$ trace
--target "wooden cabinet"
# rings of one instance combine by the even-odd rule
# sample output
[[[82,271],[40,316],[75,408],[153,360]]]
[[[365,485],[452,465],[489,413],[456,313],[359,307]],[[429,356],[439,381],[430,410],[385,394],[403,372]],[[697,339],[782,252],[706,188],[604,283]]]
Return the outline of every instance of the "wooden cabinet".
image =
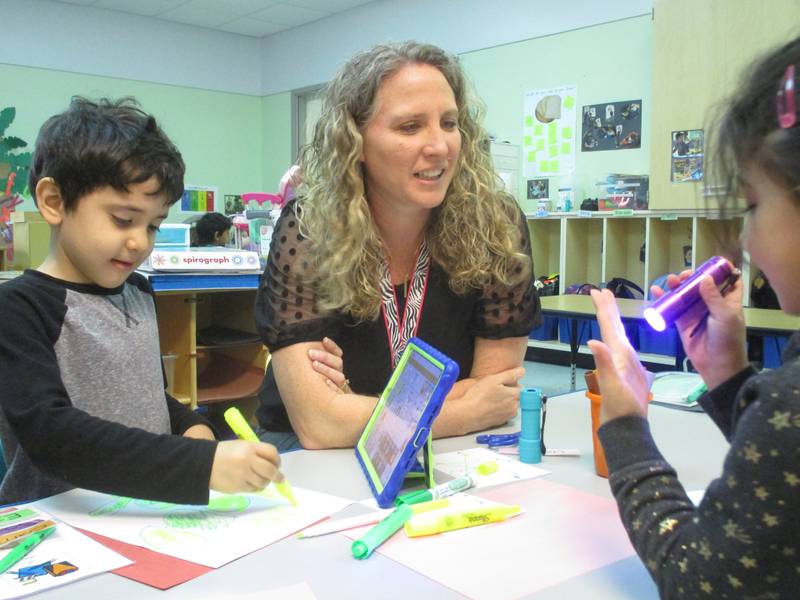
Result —
[[[239,401],[255,397],[262,381],[268,353],[256,332],[254,320],[254,305],[258,279],[258,274],[214,275],[158,275],[149,276],[155,290],[161,348],[167,370],[174,369],[169,390],[177,399],[193,408],[221,402]]]
[[[652,92],[650,209],[703,209],[702,187],[705,182],[671,183],[670,177],[671,132],[679,130],[701,129],[720,112],[720,104],[736,87],[743,69],[760,54],[779,44],[787,42],[797,34],[797,26],[800,21],[800,0],[653,0],[653,47]]]

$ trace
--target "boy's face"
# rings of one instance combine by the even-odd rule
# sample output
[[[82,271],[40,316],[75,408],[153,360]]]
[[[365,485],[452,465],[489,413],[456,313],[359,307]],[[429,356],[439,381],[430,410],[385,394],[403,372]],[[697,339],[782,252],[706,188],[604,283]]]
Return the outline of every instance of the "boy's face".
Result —
[[[154,178],[145,182],[131,185],[128,192],[119,191],[107,186],[98,189],[80,198],[72,211],[64,213],[56,235],[56,246],[51,253],[54,259],[54,271],[49,274],[67,281],[95,284],[105,288],[113,288],[121,285],[151,252],[158,228],[167,215],[169,209],[162,194],[150,195],[160,187]]]

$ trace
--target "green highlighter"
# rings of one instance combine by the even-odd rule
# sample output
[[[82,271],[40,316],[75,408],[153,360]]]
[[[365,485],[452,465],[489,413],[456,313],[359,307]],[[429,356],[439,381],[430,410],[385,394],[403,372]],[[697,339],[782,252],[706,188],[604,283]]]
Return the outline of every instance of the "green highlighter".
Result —
[[[408,504],[402,504],[384,519],[378,523],[359,539],[353,542],[351,549],[354,558],[359,559],[365,559],[369,557],[373,551],[390,537],[404,526],[405,522],[409,520],[413,514],[412,506]]]
[[[238,437],[246,441],[257,442],[261,441],[256,435],[239,410],[235,407],[230,407],[224,413],[224,418],[231,429]],[[284,478],[282,482],[273,482],[278,492],[294,506],[298,504],[288,480]]]
[[[56,527],[52,526],[39,532],[32,534],[14,547],[0,562],[0,574],[4,573],[27,555],[40,543],[48,536],[54,532]]]

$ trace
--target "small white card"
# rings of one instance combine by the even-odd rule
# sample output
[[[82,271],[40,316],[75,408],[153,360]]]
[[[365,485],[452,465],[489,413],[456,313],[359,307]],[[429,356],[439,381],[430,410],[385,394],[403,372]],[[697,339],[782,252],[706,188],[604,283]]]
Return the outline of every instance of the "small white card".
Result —
[[[549,474],[548,470],[538,467],[522,463],[517,459],[510,456],[502,455],[485,448],[472,448],[470,449],[435,455],[435,470],[445,473],[455,478],[474,474],[477,467],[491,461],[497,462],[497,469],[494,473],[487,475],[480,475],[476,477],[476,484],[473,489],[478,489],[521,480],[529,479]]]

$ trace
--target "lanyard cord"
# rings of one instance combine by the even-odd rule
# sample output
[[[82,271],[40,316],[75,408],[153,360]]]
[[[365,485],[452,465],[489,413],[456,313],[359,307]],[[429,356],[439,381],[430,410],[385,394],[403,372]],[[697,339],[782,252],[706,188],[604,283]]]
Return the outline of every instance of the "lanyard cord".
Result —
[[[423,240],[418,253],[402,316],[399,312],[397,299],[389,270],[388,261],[384,261],[381,279],[381,290],[382,300],[381,309],[389,343],[392,367],[394,369],[409,339],[415,335],[418,328],[425,297],[430,266],[430,257],[427,245]]]

